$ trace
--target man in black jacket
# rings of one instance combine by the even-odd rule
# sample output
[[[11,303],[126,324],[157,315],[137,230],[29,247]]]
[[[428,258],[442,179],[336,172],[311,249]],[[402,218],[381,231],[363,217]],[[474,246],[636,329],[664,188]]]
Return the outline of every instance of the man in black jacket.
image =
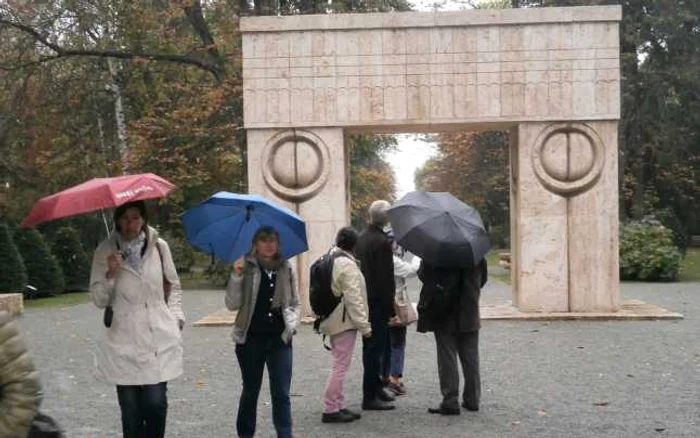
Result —
[[[417,331],[423,333],[433,331],[436,338],[439,381],[443,400],[437,408],[429,408],[430,413],[446,415],[459,415],[459,375],[457,359],[461,362],[465,382],[462,397],[462,407],[470,411],[478,411],[480,399],[480,377],[478,343],[480,324],[479,302],[480,292],[487,279],[487,265],[485,260],[481,260],[475,267],[438,267],[422,263],[418,273],[419,279],[423,282],[418,307],[419,317]]]
[[[386,201],[381,200],[373,202],[369,209],[369,223],[367,229],[359,236],[356,252],[366,284],[372,334],[371,338],[363,340],[363,363],[364,367],[363,384],[363,399],[362,408],[366,410],[390,410],[396,407],[389,402],[394,401],[394,396],[383,388],[381,375],[383,351],[388,340],[388,321],[395,314],[394,305],[395,284],[392,247],[391,242],[383,229],[388,223],[387,211],[391,205]]]

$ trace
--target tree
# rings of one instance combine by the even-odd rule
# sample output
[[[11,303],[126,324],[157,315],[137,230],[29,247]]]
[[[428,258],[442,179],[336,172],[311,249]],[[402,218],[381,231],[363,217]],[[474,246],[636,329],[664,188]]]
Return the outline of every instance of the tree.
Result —
[[[393,203],[396,187],[394,171],[385,159],[385,154],[395,149],[397,145],[396,137],[385,135],[358,135],[350,138],[349,143],[350,169],[351,213],[353,226],[359,229],[365,228],[368,207],[374,200],[383,199]]]
[[[65,278],[65,291],[74,291],[87,290],[89,284],[90,268],[90,264],[80,241],[77,233],[73,228],[67,227],[61,227],[54,237],[51,247],[54,256],[58,262]]]
[[[440,134],[434,137],[438,153],[417,171],[415,179],[417,187],[422,190],[435,191],[448,191],[460,199],[478,209],[487,227],[499,226],[505,228],[509,222],[509,190],[508,139],[507,133],[495,131],[485,133],[463,132]]]
[[[7,225],[0,222],[0,293],[19,293],[23,292],[27,281],[27,273],[23,261],[19,252],[10,235]]]
[[[27,280],[29,285],[36,287],[40,296],[48,296],[62,293],[65,285],[63,273],[59,264],[55,257],[51,254],[43,237],[36,229],[30,228],[23,228],[16,231],[13,237],[15,242],[24,262],[27,272]]]

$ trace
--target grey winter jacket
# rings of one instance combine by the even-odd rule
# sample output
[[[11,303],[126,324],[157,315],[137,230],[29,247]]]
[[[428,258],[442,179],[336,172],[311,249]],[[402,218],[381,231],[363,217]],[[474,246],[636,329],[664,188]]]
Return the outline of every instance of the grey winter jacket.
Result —
[[[27,436],[30,425],[36,414],[41,401],[42,394],[37,372],[20,337],[15,323],[9,313],[0,311],[0,438],[23,438]]]

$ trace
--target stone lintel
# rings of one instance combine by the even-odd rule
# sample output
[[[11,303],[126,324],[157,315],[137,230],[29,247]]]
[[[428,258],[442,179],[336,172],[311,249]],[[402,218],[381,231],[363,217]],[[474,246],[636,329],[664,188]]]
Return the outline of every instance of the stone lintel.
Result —
[[[622,18],[622,8],[618,6],[591,6],[587,7],[564,7],[458,11],[373,13],[363,14],[333,14],[282,16],[248,17],[240,18],[240,28],[242,32],[266,32],[324,30],[383,29],[434,27],[452,27],[558,23],[587,22],[619,22]]]

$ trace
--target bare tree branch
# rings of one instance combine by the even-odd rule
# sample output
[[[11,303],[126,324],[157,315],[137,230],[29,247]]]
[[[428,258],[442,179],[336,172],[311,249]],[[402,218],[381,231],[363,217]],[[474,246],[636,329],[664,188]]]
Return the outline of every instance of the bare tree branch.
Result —
[[[208,61],[187,56],[172,54],[159,54],[143,52],[128,52],[113,50],[77,50],[64,48],[55,43],[51,42],[48,38],[32,27],[15,21],[0,18],[0,25],[10,26],[27,34],[46,47],[56,53],[56,55],[41,58],[23,66],[30,66],[61,58],[76,57],[95,57],[125,59],[134,59],[139,58],[154,61],[159,61],[190,65],[197,67],[210,73],[219,81],[223,73],[222,66],[220,66],[218,60],[215,65]],[[2,67],[3,70],[9,70],[21,68],[22,66],[10,68],[8,67]]]

